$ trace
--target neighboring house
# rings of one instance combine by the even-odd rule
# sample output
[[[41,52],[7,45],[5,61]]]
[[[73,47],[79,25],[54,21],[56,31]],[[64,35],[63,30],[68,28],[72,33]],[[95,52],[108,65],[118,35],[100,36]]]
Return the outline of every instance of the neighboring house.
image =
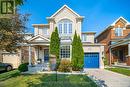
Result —
[[[2,57],[0,57],[1,62],[0,60],[0,62],[7,63],[11,63],[13,67],[14,68],[18,68],[19,65],[23,62],[28,62],[28,48],[24,46],[23,48],[22,46],[20,51],[19,49],[17,53],[13,52],[15,53],[11,53],[4,51],[2,53]],[[33,34],[29,33],[26,33],[25,36],[26,41],[31,38],[32,38]],[[32,51],[32,57],[34,53]],[[21,51],[22,51],[22,52],[21,53]]]
[[[96,42],[100,43],[105,44],[105,55],[108,60],[110,65],[113,64],[126,65],[130,65],[130,43],[129,45],[130,41],[130,24],[127,20],[122,17],[119,17],[116,21],[109,26],[102,32],[96,37]]]
[[[51,35],[55,28],[56,27],[58,28],[59,36],[61,40],[60,43],[60,58],[63,59],[67,59],[71,61],[72,53],[72,40],[75,33],[75,30],[82,39],[83,46],[84,52],[84,68],[104,68],[104,66],[102,58],[104,57],[104,52],[103,54],[104,48],[104,46],[103,45],[98,43],[94,43],[95,32],[81,32],[82,30],[82,22],[84,18],[84,17],[79,15],[66,5],[65,5],[62,7],[50,17],[47,17],[48,23],[49,24],[32,24],[32,25],[34,28],[34,36],[33,36],[28,40],[28,43],[26,43],[22,44],[22,47],[20,53],[19,52],[20,56],[21,62],[29,62],[30,68],[32,64],[34,65],[38,65],[38,61],[41,60],[41,65],[48,63],[49,63],[49,51],[50,39]]]

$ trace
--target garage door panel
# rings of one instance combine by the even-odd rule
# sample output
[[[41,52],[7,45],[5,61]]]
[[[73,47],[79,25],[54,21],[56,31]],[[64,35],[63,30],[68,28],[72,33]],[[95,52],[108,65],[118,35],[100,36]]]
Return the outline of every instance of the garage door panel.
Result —
[[[84,58],[84,68],[99,68],[99,53],[85,53]]]
[[[18,67],[20,63],[20,59],[18,55],[19,54],[12,54],[6,53],[8,54],[3,54],[3,63],[11,63],[13,66],[13,68],[18,68]]]

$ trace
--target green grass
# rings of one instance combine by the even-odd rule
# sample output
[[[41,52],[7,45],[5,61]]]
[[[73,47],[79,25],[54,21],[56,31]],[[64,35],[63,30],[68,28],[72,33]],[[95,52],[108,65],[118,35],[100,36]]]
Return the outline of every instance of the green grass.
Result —
[[[2,81],[12,77],[15,77],[20,75],[20,72],[17,70],[12,70],[14,71],[7,72],[0,74],[0,81]]]
[[[108,70],[119,73],[125,75],[130,76],[130,70],[125,68],[105,68]]]
[[[97,87],[97,85],[86,76],[84,75],[58,75],[58,80],[56,83],[56,75],[54,74],[38,74],[34,75],[17,75],[16,77],[12,77],[3,81],[0,81],[0,87]],[[14,72],[16,72],[15,70]],[[1,74],[0,76],[2,76]]]

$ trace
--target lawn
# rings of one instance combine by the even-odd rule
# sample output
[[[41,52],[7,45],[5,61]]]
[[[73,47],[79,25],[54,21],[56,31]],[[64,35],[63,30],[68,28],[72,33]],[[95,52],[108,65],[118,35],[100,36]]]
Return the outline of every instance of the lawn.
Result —
[[[130,70],[125,68],[105,68],[108,70],[119,73],[125,75],[130,76]]]
[[[56,83],[56,75],[54,74],[44,74],[28,75],[22,75],[18,74],[18,72],[19,71],[12,71],[11,74],[12,72],[16,72],[17,73],[16,76],[14,76],[14,73],[13,73],[13,77],[11,77],[7,79],[1,79],[2,75],[1,73],[0,77],[1,81],[0,82],[0,87],[97,87],[97,85],[86,76],[84,75],[58,75],[58,80]],[[7,75],[6,73],[7,76],[11,76],[9,75]],[[5,73],[4,75],[5,77]]]

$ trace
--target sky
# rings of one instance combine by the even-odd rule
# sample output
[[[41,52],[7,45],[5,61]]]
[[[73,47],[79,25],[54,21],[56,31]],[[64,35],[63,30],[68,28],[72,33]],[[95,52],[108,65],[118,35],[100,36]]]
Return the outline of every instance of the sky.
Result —
[[[102,31],[108,26],[114,22],[115,20],[121,16],[122,16],[129,21],[130,21],[130,0],[25,0],[25,1],[24,5],[20,6],[19,9],[20,13],[24,14],[29,13],[27,14],[31,14],[29,18],[29,20],[27,24],[28,29],[28,33],[29,32],[33,33],[34,31],[32,24],[46,24],[48,23],[46,19],[46,17],[50,17],[52,15],[65,4],[72,9],[77,13],[82,16],[86,16],[85,17],[83,21],[82,28],[82,32],[96,32],[97,34],[97,35]]]

